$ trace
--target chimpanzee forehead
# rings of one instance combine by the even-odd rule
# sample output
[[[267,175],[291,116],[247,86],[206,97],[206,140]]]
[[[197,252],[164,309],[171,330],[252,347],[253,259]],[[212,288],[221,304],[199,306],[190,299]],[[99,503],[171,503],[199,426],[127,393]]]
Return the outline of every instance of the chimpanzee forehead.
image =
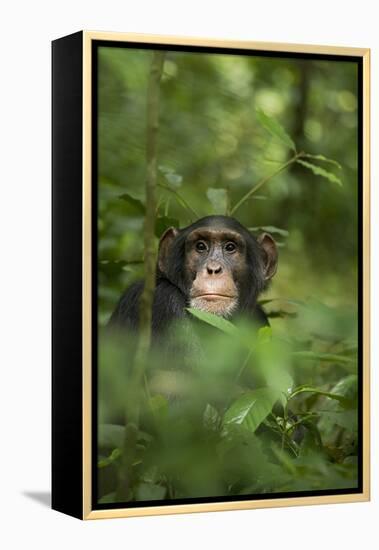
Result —
[[[192,224],[182,229],[188,233],[192,231],[201,227],[206,227],[210,229],[230,229],[242,234],[248,231],[242,224],[232,217],[219,215],[213,215],[211,216],[203,217]]]
[[[203,234],[207,232],[217,238],[221,238],[221,233],[224,234],[224,239],[229,234],[231,239],[248,241],[253,240],[252,236],[246,228],[235,219],[227,216],[218,216],[214,215],[205,217],[198,220],[194,223],[181,230],[183,237],[188,237],[196,232],[197,235],[200,230]]]
[[[187,235],[186,241],[190,243],[202,239],[215,242],[218,241],[232,240],[240,244],[244,244],[245,240],[240,233],[225,227],[211,227],[203,226],[205,227],[200,227],[193,230]]]

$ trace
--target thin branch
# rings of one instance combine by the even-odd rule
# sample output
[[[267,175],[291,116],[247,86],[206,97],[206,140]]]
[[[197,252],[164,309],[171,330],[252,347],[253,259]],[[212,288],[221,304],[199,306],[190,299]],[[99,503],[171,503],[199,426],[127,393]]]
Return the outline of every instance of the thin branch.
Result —
[[[165,53],[160,51],[155,51],[153,55],[149,78],[147,97],[147,117],[146,150],[147,173],[146,178],[146,209],[144,229],[144,265],[145,269],[144,286],[140,301],[139,320],[139,336],[133,372],[133,380],[132,387],[138,392],[147,362],[151,340],[152,308],[155,286],[157,255],[155,237],[155,225],[157,205],[157,139],[159,127],[159,108],[160,82],[164,63]],[[138,403],[133,403],[132,419],[138,423],[139,410]]]
[[[242,205],[247,200],[259,189],[265,184],[277,175],[283,171],[291,165],[297,161],[297,159],[304,155],[302,153],[296,153],[292,158],[281,166],[275,171],[270,175],[263,178],[243,196],[231,210],[231,215],[233,215]]]
[[[175,196],[179,203],[191,213],[191,215],[195,216],[195,218],[199,218],[199,216],[183,197],[175,190],[164,184],[160,183],[156,184],[162,188],[170,192]]]
[[[144,256],[145,280],[140,302],[139,319],[139,333],[129,393],[126,406],[126,425],[122,453],[122,463],[118,473],[118,484],[116,492],[116,501],[127,501],[130,497],[130,493],[134,480],[133,466],[137,451],[139,418],[144,374],[148,359],[151,341],[152,306],[154,297],[157,254],[155,240],[155,227],[157,204],[156,190],[157,184],[157,138],[159,126],[159,103],[160,83],[165,56],[164,52],[154,51],[150,70],[147,94],[146,161],[147,165],[146,186],[146,208],[144,228]]]

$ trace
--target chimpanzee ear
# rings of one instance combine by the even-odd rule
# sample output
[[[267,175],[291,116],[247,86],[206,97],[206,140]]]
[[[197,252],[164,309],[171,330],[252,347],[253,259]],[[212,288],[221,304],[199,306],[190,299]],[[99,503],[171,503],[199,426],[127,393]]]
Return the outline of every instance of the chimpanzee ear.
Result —
[[[167,274],[168,270],[168,262],[172,244],[179,233],[178,229],[174,228],[175,227],[170,227],[163,233],[160,239],[159,245],[158,258],[158,264],[159,270],[163,273]]]
[[[273,238],[270,234],[266,233],[262,233],[256,238],[262,250],[264,266],[264,274],[265,280],[271,279],[275,274],[277,269],[278,259],[278,253],[277,248],[275,242]]]

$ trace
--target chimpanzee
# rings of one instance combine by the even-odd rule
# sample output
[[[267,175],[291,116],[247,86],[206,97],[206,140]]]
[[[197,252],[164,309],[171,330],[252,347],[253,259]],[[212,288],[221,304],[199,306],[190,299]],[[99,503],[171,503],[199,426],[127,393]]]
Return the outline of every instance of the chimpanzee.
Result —
[[[263,233],[256,238],[242,225],[233,218],[225,216],[207,216],[182,229],[170,228],[165,231],[160,240],[158,258],[156,284],[152,315],[152,324],[153,336],[166,329],[171,322],[188,315],[186,308],[191,307],[227,318],[242,314],[249,317],[261,326],[267,324],[267,319],[263,311],[257,304],[257,297],[265,288],[277,269],[278,255],[274,239],[267,233]],[[110,325],[136,329],[138,325],[139,303],[143,287],[143,280],[133,284],[122,296],[110,320]]]

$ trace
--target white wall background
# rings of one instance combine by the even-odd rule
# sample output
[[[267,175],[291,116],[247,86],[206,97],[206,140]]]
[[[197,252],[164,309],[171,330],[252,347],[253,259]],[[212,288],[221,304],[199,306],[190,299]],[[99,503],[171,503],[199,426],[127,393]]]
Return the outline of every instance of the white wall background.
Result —
[[[378,220],[378,101],[379,93],[378,32],[375,2],[368,0],[353,2],[349,0],[249,0],[187,0],[106,0],[14,1],[1,4],[0,120],[1,159],[0,168],[0,324],[1,328],[0,437],[0,545],[7,549],[19,548],[62,549],[86,547],[92,549],[120,548],[135,545],[140,548],[242,548],[247,547],[327,549],[334,548],[355,549],[360,546],[369,549],[378,547],[378,394],[378,293],[375,283],[379,275],[377,249],[379,225]],[[83,523],[52,511],[40,501],[46,500],[50,482],[50,40],[82,29],[153,33],[283,42],[372,47],[372,128],[373,290],[372,419],[373,423],[372,476],[373,499],[371,503],[113,520]]]

